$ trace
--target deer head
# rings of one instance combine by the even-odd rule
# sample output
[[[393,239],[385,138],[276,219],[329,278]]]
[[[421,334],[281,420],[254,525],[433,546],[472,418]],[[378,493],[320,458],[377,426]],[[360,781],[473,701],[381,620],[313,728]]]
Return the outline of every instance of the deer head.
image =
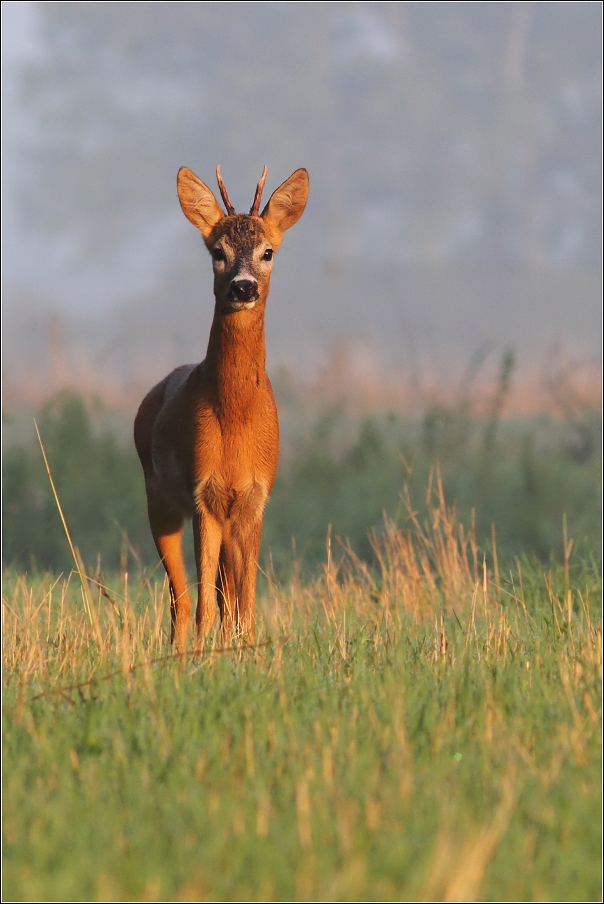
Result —
[[[226,314],[264,306],[268,294],[274,256],[281,243],[283,233],[297,222],[304,210],[308,196],[309,182],[306,169],[298,169],[274,191],[260,215],[259,213],[261,196],[266,176],[265,166],[249,214],[237,214],[229,198],[217,166],[217,178],[221,194],[227,213],[225,214],[212,191],[187,168],[183,167],[178,172],[177,187],[180,204],[185,215],[200,231],[212,257],[214,274],[214,293],[221,313]]]

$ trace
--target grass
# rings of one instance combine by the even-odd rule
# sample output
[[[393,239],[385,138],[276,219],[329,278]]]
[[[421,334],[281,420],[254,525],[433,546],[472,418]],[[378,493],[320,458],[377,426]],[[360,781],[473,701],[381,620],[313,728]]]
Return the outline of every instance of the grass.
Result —
[[[167,589],[156,573],[87,582],[85,593],[76,576],[6,574],[4,601],[4,900],[183,900],[335,900],[550,901],[600,900],[600,690],[601,674],[600,581],[595,565],[574,559],[568,539],[560,563],[517,560],[512,568],[480,556],[472,530],[463,530],[438,487],[424,523],[411,515],[407,531],[390,524],[373,539],[377,568],[372,570],[350,550],[336,555],[330,544],[324,571],[312,581],[281,584],[269,575],[260,605],[258,645],[223,650],[215,633],[203,650],[175,656],[167,644]]]

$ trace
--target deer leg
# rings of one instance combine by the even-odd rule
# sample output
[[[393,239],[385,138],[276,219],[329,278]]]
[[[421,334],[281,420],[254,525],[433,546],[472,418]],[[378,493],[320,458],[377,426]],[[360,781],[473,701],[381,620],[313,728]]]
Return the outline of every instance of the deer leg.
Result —
[[[235,583],[231,540],[227,526],[220,553],[219,578],[220,583],[218,596],[222,631],[222,641],[225,646],[231,643],[233,634],[236,630],[238,619],[238,602]]]
[[[148,509],[151,531],[159,554],[169,579],[171,602],[171,643],[175,643],[179,650],[185,649],[192,602],[187,587],[187,576],[182,551],[183,515],[167,508],[155,499],[153,493],[148,491]]]
[[[234,570],[236,590],[238,602],[236,631],[238,635],[245,635],[247,640],[253,644],[255,637],[255,601],[258,561],[262,529],[262,523],[259,519],[243,525],[239,525],[233,538],[234,560],[235,566]]]
[[[208,513],[204,511],[195,515],[193,519],[194,544],[197,569],[198,587],[198,599],[196,611],[196,624],[198,641],[202,640],[208,635],[214,621],[216,608],[218,560],[222,538],[222,528],[218,521]]]

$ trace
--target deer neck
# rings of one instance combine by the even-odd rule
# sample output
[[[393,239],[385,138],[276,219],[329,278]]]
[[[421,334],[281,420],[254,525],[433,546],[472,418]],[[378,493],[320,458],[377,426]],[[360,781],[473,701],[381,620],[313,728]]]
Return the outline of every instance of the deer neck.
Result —
[[[253,309],[224,315],[219,312],[217,304],[211,329],[205,363],[206,374],[214,388],[219,409],[226,413],[230,410],[239,411],[249,409],[257,398],[259,389],[263,384],[266,356],[264,321],[264,304]]]

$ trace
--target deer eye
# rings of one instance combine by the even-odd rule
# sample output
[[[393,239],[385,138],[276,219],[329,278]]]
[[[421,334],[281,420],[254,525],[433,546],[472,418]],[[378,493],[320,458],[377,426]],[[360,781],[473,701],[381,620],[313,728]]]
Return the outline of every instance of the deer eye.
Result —
[[[224,252],[221,248],[217,247],[212,250],[212,256],[215,261],[219,261],[221,262],[227,260]]]
[[[272,260],[273,256],[273,250],[269,248],[264,253],[262,257],[262,260],[268,261]]]

